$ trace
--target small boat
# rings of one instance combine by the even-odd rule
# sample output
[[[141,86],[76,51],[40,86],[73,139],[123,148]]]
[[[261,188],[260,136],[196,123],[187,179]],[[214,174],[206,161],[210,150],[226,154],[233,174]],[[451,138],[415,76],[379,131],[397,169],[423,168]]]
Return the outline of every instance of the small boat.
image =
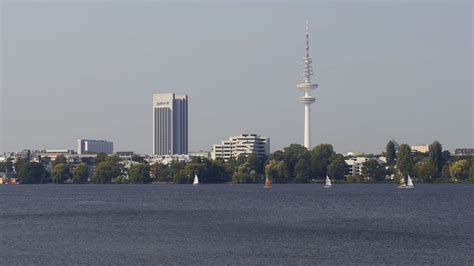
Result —
[[[399,184],[398,188],[414,188],[414,186],[411,178],[408,174],[407,181],[407,183],[405,183],[405,178],[401,178],[400,181],[400,186]]]
[[[267,189],[271,188],[272,184],[271,180],[267,177],[266,176],[265,184],[264,188]]]
[[[195,174],[194,181],[193,180],[193,185],[198,185],[199,183],[198,177],[197,174]]]
[[[407,184],[406,188],[414,188],[414,186],[411,178],[410,175],[408,175],[407,180]]]
[[[332,186],[330,178],[327,176],[326,177],[326,182],[324,188],[331,188]]]

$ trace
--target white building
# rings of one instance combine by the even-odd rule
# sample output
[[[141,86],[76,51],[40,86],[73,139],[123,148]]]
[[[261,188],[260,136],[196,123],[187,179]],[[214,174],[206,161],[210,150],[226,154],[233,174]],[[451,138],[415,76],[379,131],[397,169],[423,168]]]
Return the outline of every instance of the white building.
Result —
[[[373,158],[369,157],[354,157],[346,160],[344,161],[348,164],[349,168],[348,174],[354,176],[358,176],[363,174],[363,172],[362,168],[364,163],[370,160],[375,160],[380,164],[386,163],[386,157]]]
[[[151,165],[156,163],[160,163],[166,165],[167,165],[174,161],[183,162],[190,162],[191,160],[190,156],[188,155],[152,155],[144,159]]]
[[[270,152],[270,139],[266,137],[261,137],[256,134],[244,134],[234,137],[230,137],[229,140],[223,141],[219,144],[213,145],[211,153],[211,158],[214,160],[220,158],[226,160],[239,157],[241,155],[245,155],[254,154],[258,156],[268,156]]]
[[[78,139],[77,142],[77,152],[78,154],[91,153],[101,153],[112,154],[113,152],[113,142],[111,142],[103,140],[94,140],[82,139]]]
[[[411,146],[411,151],[414,152],[425,153],[429,152],[429,145],[425,144],[421,144],[423,145],[415,145]]]
[[[199,151],[189,152],[189,156],[192,157],[198,157],[208,159],[210,158],[210,153],[209,151],[205,151],[201,150]]]
[[[153,95],[153,154],[158,155],[188,154],[188,95],[176,95],[173,93],[161,93]]]
[[[46,157],[50,158],[51,160],[55,160],[58,156],[62,156],[61,155],[66,157],[69,155],[73,155],[74,153],[74,151],[73,150],[63,149],[50,149],[48,150],[43,150],[35,154],[35,155],[33,158],[34,161],[39,161],[39,157],[43,158]]]

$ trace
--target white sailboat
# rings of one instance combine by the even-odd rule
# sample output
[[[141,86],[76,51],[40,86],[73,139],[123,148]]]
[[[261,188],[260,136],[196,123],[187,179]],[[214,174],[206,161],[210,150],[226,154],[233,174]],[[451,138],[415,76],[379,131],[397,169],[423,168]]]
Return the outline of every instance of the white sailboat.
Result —
[[[400,186],[399,184],[398,188],[414,188],[414,186],[411,178],[408,174],[407,178],[407,182],[405,184],[405,178],[401,178],[400,181]]]
[[[195,174],[194,181],[193,180],[193,185],[198,185],[199,183],[198,177],[197,174]]]
[[[330,178],[327,176],[326,177],[326,182],[324,188],[331,188],[332,186]]]
[[[408,175],[407,180],[407,184],[406,188],[414,188],[414,186],[411,178],[410,175]]]

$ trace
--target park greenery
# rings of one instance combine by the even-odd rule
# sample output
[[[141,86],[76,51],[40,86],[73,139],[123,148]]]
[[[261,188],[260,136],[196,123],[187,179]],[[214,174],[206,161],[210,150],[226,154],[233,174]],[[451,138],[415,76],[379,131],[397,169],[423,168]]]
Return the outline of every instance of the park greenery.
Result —
[[[26,184],[37,183],[53,183],[57,184],[68,183],[82,184],[86,183],[101,184],[125,184],[169,183],[186,184],[191,183],[195,175],[199,176],[200,183],[262,183],[267,176],[274,183],[300,183],[321,182],[328,176],[335,182],[397,182],[401,178],[410,175],[417,182],[474,182],[474,156],[453,156],[447,151],[443,151],[440,142],[434,141],[429,147],[429,153],[414,153],[409,145],[403,143],[396,150],[395,143],[389,141],[385,150],[381,155],[386,157],[386,162],[381,162],[376,155],[363,155],[369,159],[362,164],[362,174],[355,176],[349,175],[349,167],[345,161],[350,158],[336,153],[331,144],[321,144],[309,150],[299,144],[292,144],[282,150],[275,151],[267,157],[260,157],[253,154],[230,159],[226,161],[221,159],[211,160],[205,158],[193,157],[190,162],[174,161],[167,165],[159,163],[150,164],[142,157],[135,155],[129,160],[122,160],[117,156],[101,153],[96,156],[94,160],[87,160],[77,163],[68,163],[64,156],[58,156],[53,162],[47,158],[42,158],[37,162],[31,162],[18,158],[13,164],[11,160],[0,163],[0,172],[5,170],[16,173],[20,183]],[[52,167],[48,172],[45,166],[48,162]]]

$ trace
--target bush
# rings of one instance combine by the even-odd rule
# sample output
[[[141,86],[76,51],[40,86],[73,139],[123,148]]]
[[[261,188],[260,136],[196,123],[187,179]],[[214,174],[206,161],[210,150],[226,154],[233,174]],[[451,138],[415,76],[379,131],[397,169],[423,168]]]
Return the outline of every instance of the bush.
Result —
[[[349,183],[359,183],[363,182],[364,179],[363,176],[356,176],[350,175],[346,177],[346,181]]]

